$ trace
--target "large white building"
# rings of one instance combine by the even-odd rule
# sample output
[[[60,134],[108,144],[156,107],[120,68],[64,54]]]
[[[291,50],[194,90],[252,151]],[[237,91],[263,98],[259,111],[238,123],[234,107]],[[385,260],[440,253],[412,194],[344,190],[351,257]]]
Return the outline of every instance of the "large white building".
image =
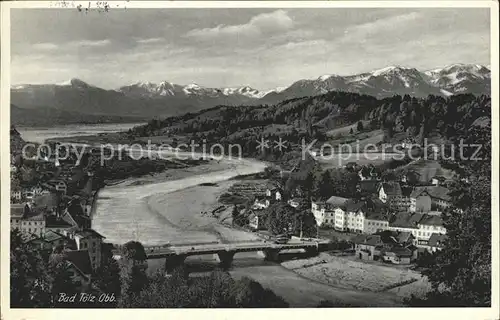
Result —
[[[425,214],[412,212],[403,212],[393,213],[389,207],[377,199],[373,200],[353,200],[337,197],[333,197],[324,202],[312,202],[311,206],[311,210],[316,220],[317,226],[328,226],[340,231],[357,233],[372,234],[386,230],[401,232],[412,235],[414,239],[414,244],[426,244],[429,240],[433,233],[444,235],[446,230],[439,212],[429,212]]]
[[[350,199],[334,196],[333,196],[325,201],[311,201],[311,210],[318,226],[334,226],[336,219],[336,213],[343,214],[342,212],[345,212],[345,204]]]
[[[373,233],[387,229],[388,221],[387,206],[376,200],[353,200],[337,197],[332,197],[324,203],[312,202],[312,212],[317,222],[318,226],[329,226],[337,229],[335,230],[362,233]]]

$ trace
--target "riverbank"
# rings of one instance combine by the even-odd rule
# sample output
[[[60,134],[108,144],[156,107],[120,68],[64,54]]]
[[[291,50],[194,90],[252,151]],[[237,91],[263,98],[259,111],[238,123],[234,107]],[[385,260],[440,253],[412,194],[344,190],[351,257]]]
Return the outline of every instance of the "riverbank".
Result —
[[[96,210],[92,224],[93,228],[106,237],[106,241],[118,244],[122,244],[131,240],[139,241],[146,245],[154,245],[175,242],[191,243],[209,241],[216,241],[222,237],[229,239],[248,239],[247,233],[221,226],[214,227],[219,224],[215,218],[202,216],[201,212],[206,211],[216,203],[219,194],[231,185],[227,180],[235,176],[256,173],[264,170],[266,164],[258,161],[247,159],[234,159],[232,160],[222,160],[218,163],[211,161],[211,165],[196,167],[169,170],[169,176],[160,174],[154,176],[129,179],[117,185],[104,187],[99,191]],[[217,186],[199,185],[217,182]]]

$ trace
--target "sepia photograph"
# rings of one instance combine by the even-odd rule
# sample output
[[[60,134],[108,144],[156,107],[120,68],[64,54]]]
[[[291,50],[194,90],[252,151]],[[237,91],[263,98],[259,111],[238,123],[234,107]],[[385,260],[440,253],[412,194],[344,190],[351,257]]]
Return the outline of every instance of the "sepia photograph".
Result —
[[[380,308],[402,309],[407,314],[428,308],[468,308],[457,318],[488,319],[498,318],[498,197],[498,113],[498,2],[482,1],[435,4],[397,1],[374,6],[372,1],[322,2],[112,1],[2,2],[2,90],[1,119],[2,319],[13,320],[17,309],[133,309],[326,308],[335,317],[337,310]],[[23,312],[24,318],[39,319],[34,310]]]

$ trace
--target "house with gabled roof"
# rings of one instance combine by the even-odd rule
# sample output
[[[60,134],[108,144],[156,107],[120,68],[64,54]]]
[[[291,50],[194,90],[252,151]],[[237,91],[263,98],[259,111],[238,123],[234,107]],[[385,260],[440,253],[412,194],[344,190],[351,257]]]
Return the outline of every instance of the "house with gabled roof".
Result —
[[[421,187],[415,187],[410,196],[410,211],[415,212],[426,212],[430,211],[434,209],[438,209],[443,210],[451,205],[451,197],[447,188],[440,186],[425,186]]]
[[[378,260],[380,257],[380,252],[384,247],[384,243],[380,235],[366,235],[362,234],[356,236],[353,240],[355,247],[356,256],[358,259],[369,260]]]
[[[424,215],[419,213],[399,212],[394,214],[389,222],[389,227],[388,229],[392,231],[407,232],[411,233],[417,240],[418,235],[419,225],[418,224]]]
[[[101,263],[102,255],[102,242],[105,237],[100,234],[92,229],[85,229],[83,230],[78,230],[71,234],[70,238],[75,240],[76,245],[78,250],[88,250],[89,255],[91,263],[91,265],[94,270],[100,267]]]
[[[410,206],[410,199],[404,194],[399,182],[381,182],[378,187],[378,198],[384,203],[386,203],[392,208],[399,211],[403,211],[407,210]]]
[[[446,229],[443,222],[441,215],[431,215],[425,214],[418,224],[419,229],[417,233],[417,236],[419,240],[419,244],[425,244],[430,238],[434,234],[446,234]]]
[[[91,282],[91,276],[93,272],[92,266],[90,260],[89,252],[86,250],[71,250],[69,251],[64,251],[63,258],[67,265],[68,271],[69,272],[73,282],[79,289],[83,290],[89,287]]]

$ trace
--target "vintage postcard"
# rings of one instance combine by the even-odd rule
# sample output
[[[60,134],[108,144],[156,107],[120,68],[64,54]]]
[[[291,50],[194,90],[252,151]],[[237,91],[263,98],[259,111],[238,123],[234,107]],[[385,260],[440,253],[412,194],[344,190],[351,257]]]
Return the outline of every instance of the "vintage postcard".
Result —
[[[498,3],[493,1],[452,2],[358,1],[332,2],[214,1],[15,1],[2,2],[1,207],[1,290],[2,319],[11,320],[63,317],[129,318],[142,316],[145,308],[155,317],[281,317],[302,318],[306,316],[352,318],[372,316],[416,318],[498,319],[498,177]]]

